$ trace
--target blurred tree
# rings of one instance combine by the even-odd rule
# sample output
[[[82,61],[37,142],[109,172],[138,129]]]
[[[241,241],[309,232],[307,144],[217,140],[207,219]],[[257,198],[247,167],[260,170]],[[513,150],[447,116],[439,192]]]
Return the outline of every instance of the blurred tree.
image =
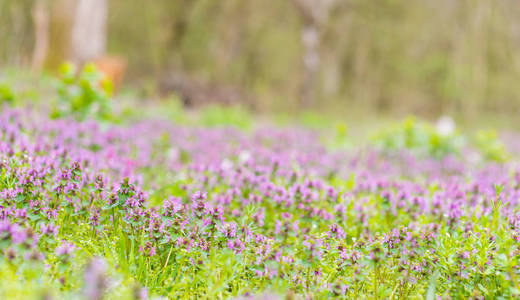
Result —
[[[46,67],[55,67],[68,58],[89,59],[105,51],[123,56],[129,63],[126,79],[139,82],[152,95],[158,78],[175,72],[208,86],[233,86],[255,96],[255,107],[268,110],[277,109],[292,110],[302,106],[348,111],[357,108],[398,113],[475,115],[483,111],[514,113],[520,109],[520,45],[520,2],[513,0],[414,0],[295,0],[287,1],[243,0],[157,0],[144,2],[137,0],[0,0],[0,66],[39,66],[45,43],[40,4],[47,1],[49,34]],[[99,11],[91,17],[92,11],[82,7],[97,7]],[[109,66],[121,65],[110,62]]]
[[[36,71],[40,71],[44,64],[48,53],[49,41],[49,18],[48,5],[47,0],[35,0],[32,13],[33,17],[35,38],[34,47],[32,58],[32,68]]]
[[[70,57],[73,62],[77,64],[82,64],[87,61],[95,59],[105,54],[107,37],[107,19],[108,11],[107,0],[76,0],[76,4],[71,35],[71,52]]]
[[[321,38],[323,27],[327,24],[331,9],[337,0],[292,0],[302,17],[303,27],[301,33],[301,39],[304,47],[303,62],[303,78],[300,89],[300,104],[305,107],[309,106],[313,101],[315,90],[317,74],[319,70],[321,61],[320,48]]]
[[[45,61],[45,67],[56,71],[62,63],[69,58],[71,42],[71,30],[73,22],[73,14],[71,14],[75,9],[75,0],[49,0],[50,4],[49,48],[47,57]]]
[[[34,0],[0,0],[0,64],[5,63],[12,65],[17,65],[28,66],[30,63],[30,55],[32,48],[33,39],[32,26],[31,10]]]

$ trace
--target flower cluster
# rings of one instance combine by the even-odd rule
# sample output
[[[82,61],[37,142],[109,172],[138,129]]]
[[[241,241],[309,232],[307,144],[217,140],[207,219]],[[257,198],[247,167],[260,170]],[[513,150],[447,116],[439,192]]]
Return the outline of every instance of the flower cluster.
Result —
[[[4,258],[21,267],[23,261],[29,259],[46,266],[45,274],[51,280],[57,280],[62,290],[73,290],[77,285],[73,283],[87,277],[83,292],[95,300],[110,292],[106,271],[110,270],[136,283],[136,297],[147,298],[147,293],[175,298],[190,297],[245,297],[270,293],[316,298],[401,298],[430,294],[442,297],[486,298],[519,296],[520,216],[518,212],[520,192],[520,168],[514,164],[476,163],[463,157],[419,158],[406,151],[382,152],[373,149],[329,150],[320,143],[319,133],[297,128],[261,128],[249,133],[227,128],[184,127],[158,121],[143,121],[127,126],[101,126],[93,121],[49,120],[35,112],[6,109],[0,114],[0,245]],[[85,275],[74,277],[80,267],[86,268]]]

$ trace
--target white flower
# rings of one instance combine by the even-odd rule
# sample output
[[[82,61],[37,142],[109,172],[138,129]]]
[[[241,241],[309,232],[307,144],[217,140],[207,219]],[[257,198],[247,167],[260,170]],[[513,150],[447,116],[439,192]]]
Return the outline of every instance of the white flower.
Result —
[[[248,151],[242,151],[241,153],[240,151],[239,158],[238,156],[240,162],[243,163],[244,163],[250,160],[251,156],[251,153]]]
[[[232,168],[233,166],[233,162],[227,158],[223,160],[221,164],[221,168],[224,170],[228,170]]]
[[[441,116],[438,120],[436,124],[436,129],[438,134],[442,136],[447,136],[453,134],[455,130],[455,123],[453,119],[451,117],[447,116]]]

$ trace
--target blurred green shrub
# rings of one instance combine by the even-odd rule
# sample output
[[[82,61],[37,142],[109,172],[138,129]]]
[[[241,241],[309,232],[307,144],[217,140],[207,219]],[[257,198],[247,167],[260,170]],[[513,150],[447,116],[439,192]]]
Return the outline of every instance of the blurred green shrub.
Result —
[[[4,103],[13,104],[15,99],[15,95],[11,88],[8,85],[4,84],[0,84],[0,103],[2,104]]]
[[[481,130],[476,133],[474,137],[473,142],[475,146],[479,151],[482,155],[484,159],[499,162],[504,162],[509,159],[510,155],[507,151],[505,146],[498,138],[498,136],[495,130]]]
[[[402,122],[390,126],[376,133],[372,138],[373,144],[386,151],[396,151],[402,149],[407,149],[417,154],[430,156],[440,158],[449,155],[460,155],[463,149],[467,149],[475,151],[479,154],[479,158],[486,161],[492,161],[501,163],[507,161],[510,157],[504,144],[498,138],[496,131],[492,130],[480,130],[476,134],[469,136],[461,134],[454,130],[450,132],[444,132],[440,129],[427,122],[419,121],[413,117],[409,117]]]
[[[450,154],[455,155],[459,154],[465,143],[465,138],[455,132],[442,134],[438,132],[434,126],[426,122],[419,121],[413,117],[409,117],[400,123],[389,126],[389,128],[384,129],[374,135],[372,139],[375,145],[385,150],[393,151],[403,149],[407,149],[422,155],[427,155],[439,158]]]
[[[304,111],[299,114],[298,119],[299,123],[306,127],[313,129],[329,129],[333,124],[333,123],[329,117],[323,114],[307,110],[308,111]]]
[[[187,121],[187,115],[181,100],[179,96],[175,94],[172,95],[171,95],[166,99],[164,99],[164,103],[163,105],[167,115],[170,121],[171,121],[178,124],[185,124]]]
[[[60,78],[57,83],[58,104],[50,115],[54,118],[58,118],[67,116],[71,116],[78,120],[83,120],[89,118],[93,118],[108,121],[115,120],[111,110],[111,104],[112,84],[108,79],[104,79],[102,75],[96,68],[94,64],[86,64],[78,75],[75,66],[67,62],[60,67]]]
[[[236,106],[225,107],[217,105],[209,105],[201,109],[198,120],[198,123],[204,126],[208,126],[212,127],[219,126],[231,126],[243,129],[250,129],[252,122],[252,118],[251,114],[242,107]]]

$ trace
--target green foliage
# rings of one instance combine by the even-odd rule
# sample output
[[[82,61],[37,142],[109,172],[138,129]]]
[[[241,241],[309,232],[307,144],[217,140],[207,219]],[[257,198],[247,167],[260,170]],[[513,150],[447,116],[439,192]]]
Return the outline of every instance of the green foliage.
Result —
[[[334,137],[332,143],[332,147],[337,148],[342,148],[347,147],[351,145],[348,134],[348,128],[346,124],[342,123],[337,123],[339,124],[336,124],[334,132],[335,132]]]
[[[200,114],[198,117],[197,123],[201,125],[213,127],[216,126],[232,126],[244,129],[249,129],[252,124],[252,118],[250,114],[244,109],[238,106],[225,107],[216,105],[210,105],[201,109]]]
[[[388,128],[382,130],[375,134],[372,139],[373,144],[386,151],[395,151],[401,149],[406,149],[420,155],[426,155],[439,158],[449,155],[461,155],[463,150],[468,150],[476,152],[481,160],[502,163],[506,162],[511,156],[503,143],[498,137],[496,131],[492,130],[480,130],[471,136],[462,134],[455,132],[443,135],[432,125],[423,121],[419,121],[412,117],[410,117],[400,123],[392,125]]]
[[[502,163],[506,162],[511,156],[507,151],[504,144],[500,141],[495,130],[480,130],[472,136],[465,135],[455,132],[443,135],[432,125],[423,121],[419,121],[412,117],[410,117],[400,123],[395,124],[386,129],[382,130],[375,135],[372,140],[374,144],[383,149],[389,151],[393,151],[401,149],[407,149],[417,154],[431,156],[440,158],[449,155],[460,155],[463,149],[474,151],[478,153],[480,160]]]
[[[3,103],[13,104],[15,99],[15,97],[14,93],[11,88],[7,85],[3,84],[0,84],[0,104]]]
[[[27,262],[17,268],[6,260],[2,260],[0,263],[0,276],[2,279],[0,282],[0,297],[3,299],[43,299],[46,294],[46,290],[44,286],[43,282],[39,282],[40,277],[29,274],[25,274],[28,272],[20,272],[19,269],[37,271],[42,272],[42,266],[35,263]]]
[[[0,298],[41,298],[47,296],[59,299],[82,299],[86,284],[84,276],[90,257],[103,257],[109,267],[106,276],[111,280],[103,297],[109,299],[133,299],[138,286],[147,286],[152,294],[177,299],[195,298],[220,299],[269,291],[318,299],[346,298],[351,299],[423,299],[447,298],[518,297],[517,269],[519,257],[517,237],[503,208],[509,205],[502,195],[511,195],[513,185],[497,185],[490,198],[468,188],[467,195],[485,198],[483,202],[463,208],[467,213],[452,217],[448,214],[459,210],[442,211],[429,200],[450,188],[444,184],[428,183],[419,191],[390,201],[390,196],[402,191],[401,181],[389,181],[391,185],[371,188],[366,183],[375,183],[356,170],[349,174],[319,177],[320,186],[311,186],[307,175],[295,176],[269,170],[263,172],[253,166],[241,165],[232,174],[257,174],[251,179],[264,178],[280,191],[292,193],[289,204],[283,203],[263,185],[251,180],[237,180],[208,169],[197,171],[189,167],[197,155],[181,149],[180,160],[186,168],[169,172],[163,159],[134,170],[156,186],[146,198],[128,178],[114,188],[100,180],[90,181],[93,170],[61,160],[38,179],[38,185],[33,185],[26,175],[32,161],[26,153],[14,152],[0,166],[0,191],[24,186],[16,196],[0,199],[1,204],[25,209],[25,215],[17,211],[20,225],[36,228],[41,234],[37,242],[38,250],[46,254],[45,261],[26,261],[25,254],[30,253],[26,244],[11,244],[0,236],[0,252],[12,247],[19,255],[14,258],[0,256]],[[426,155],[440,156],[460,153],[462,146],[458,144],[460,134],[441,135],[430,124],[410,118],[380,133],[376,140],[390,152],[405,148]],[[239,109],[213,108],[205,109],[199,121],[212,126],[231,125],[247,127],[251,118]],[[159,141],[150,141],[150,156],[171,150],[175,144],[166,133]],[[198,211],[190,186],[207,192],[208,211]],[[33,199],[49,201],[56,213],[52,217],[31,206]],[[347,141],[347,126],[340,123],[332,133],[338,145]],[[69,241],[76,247],[71,255],[57,254],[57,244],[63,240]],[[55,236],[43,232],[42,225],[60,225]],[[208,248],[186,246],[202,236]],[[236,224],[240,239],[231,239],[231,224]],[[242,237],[248,244],[242,250],[228,242],[240,242]],[[150,219],[133,216],[131,206]],[[313,204],[309,207],[321,215],[309,214],[303,203]],[[265,271],[276,271],[280,276],[257,275]],[[260,264],[258,259],[267,248],[270,252]],[[114,139],[95,151],[113,147]],[[261,234],[270,237],[261,243],[255,241]],[[165,200],[178,198],[175,207]],[[497,136],[487,136],[483,141],[492,141]],[[289,259],[276,260],[276,254]],[[230,159],[241,161],[239,155]],[[318,151],[317,156],[329,154]],[[420,183],[410,180],[411,186]],[[493,211],[483,214],[482,209]],[[309,195],[316,195],[310,202]]]
[[[94,118],[107,121],[115,119],[111,111],[111,103],[112,83],[103,77],[97,70],[94,64],[86,64],[77,76],[75,66],[69,63],[61,65],[60,72],[61,76],[57,84],[58,104],[50,116],[57,118],[71,116],[78,120],[84,120],[88,118]]]
[[[374,144],[385,150],[393,151],[401,149],[407,149],[422,155],[429,155],[435,157],[443,157],[450,154],[455,155],[459,154],[464,144],[464,139],[461,135],[454,133],[443,135],[438,132],[432,125],[426,122],[417,121],[414,117],[410,117],[400,123],[392,125],[388,128],[382,130],[373,137]]]
[[[332,123],[329,118],[322,114],[317,113],[312,111],[303,111],[299,116],[299,121],[303,126],[314,129],[323,129],[327,128],[328,129]]]
[[[65,299],[90,300],[84,294],[84,288],[86,284],[84,274],[86,265],[83,262],[77,270],[71,271],[71,264],[61,265],[62,273],[53,273],[52,268],[45,269],[44,263],[29,261],[15,263],[4,258],[0,262],[0,294],[1,299]],[[103,299],[121,299],[125,300],[136,299],[135,292],[139,290],[138,285],[134,282],[130,280],[123,280],[122,276],[113,270],[109,270],[113,281],[113,286],[108,288],[104,295]],[[72,287],[75,291],[67,290],[71,288],[70,283],[73,283]],[[67,277],[55,277],[65,274]],[[65,287],[60,281],[67,283]]]
[[[505,162],[510,156],[505,147],[505,146],[498,138],[496,131],[492,130],[480,130],[475,134],[474,139],[474,143],[477,149],[478,149],[485,159],[498,162]]]
[[[169,120],[174,123],[182,124],[187,122],[187,115],[182,103],[181,99],[176,95],[172,95],[166,99],[162,100],[165,102],[164,107],[164,109]]]

